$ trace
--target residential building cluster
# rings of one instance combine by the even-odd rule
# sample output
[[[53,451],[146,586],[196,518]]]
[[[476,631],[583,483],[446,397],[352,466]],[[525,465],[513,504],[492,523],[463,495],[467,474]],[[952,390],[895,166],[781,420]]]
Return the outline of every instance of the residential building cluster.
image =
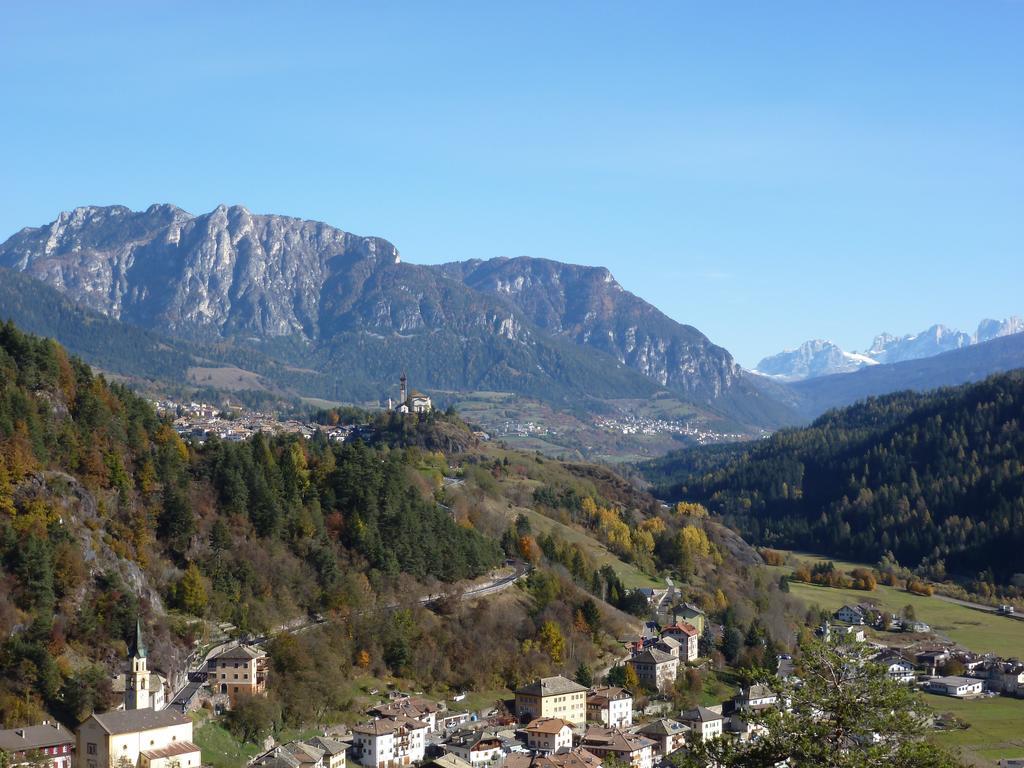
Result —
[[[181,402],[170,400],[153,400],[153,404],[161,415],[172,417],[174,430],[183,438],[202,442],[214,436],[227,441],[244,441],[260,432],[268,434],[299,434],[309,440],[317,430],[323,431],[331,441],[343,442],[351,437],[357,428],[350,425],[327,426],[295,419],[282,419],[275,414],[243,409],[233,409],[228,413],[209,403]]]
[[[520,437],[543,436],[558,436],[557,432],[541,424],[531,421],[524,421],[506,420],[494,427],[493,434],[497,437]]]
[[[746,439],[750,436],[737,433],[725,433],[712,430],[705,426],[688,421],[629,415],[621,415],[613,417],[599,417],[595,419],[595,426],[601,429],[623,435],[657,435],[662,434],[686,436],[699,444],[705,444]]]
[[[368,718],[346,733],[327,731],[316,737],[272,745],[249,763],[254,768],[350,768],[396,768],[413,765],[440,768],[595,768],[609,760],[634,768],[653,768],[697,738],[757,739],[758,727],[750,723],[750,713],[781,705],[774,690],[761,684],[745,687],[726,702],[676,712],[663,700],[653,720],[638,723],[633,691],[614,685],[584,686],[559,675],[535,680],[517,688],[507,714],[497,709],[478,713],[450,710],[446,703],[395,691],[365,711]],[[47,765],[51,768],[200,768],[203,756],[193,739],[192,719],[178,708],[166,707],[165,679],[150,670],[141,626],[137,626],[123,683],[123,702],[117,710],[90,715],[74,734],[56,722],[0,732],[0,750],[7,755],[6,765]],[[969,698],[991,691],[1024,697],[1024,666],[1016,661],[973,655],[959,649],[936,646],[897,649],[880,646],[874,658],[892,679],[941,695]],[[696,661],[706,618],[698,608],[685,604],[673,610],[673,623],[628,644],[628,664],[646,689],[668,692],[685,664]],[[265,693],[269,661],[261,648],[242,644],[221,648],[207,660],[203,677],[210,696],[228,708],[241,697]],[[866,642],[862,631],[871,620],[861,606],[843,606],[824,627],[843,634],[845,642]],[[790,656],[779,656],[779,676],[786,677],[794,672]],[[652,705],[644,713],[648,718],[657,710]],[[942,674],[953,666],[958,674]]]
[[[884,667],[889,677],[899,682],[918,685],[921,689],[930,693],[958,698],[968,698],[999,694],[1024,698],[1024,662],[1018,659],[1004,659],[992,654],[980,655],[949,643],[939,643],[928,639],[914,641],[899,648],[877,643],[878,651],[872,660]],[[930,633],[931,629],[926,623],[879,611],[876,607],[865,604],[843,606],[832,614],[837,623],[825,622],[817,633],[827,638],[839,632],[848,641],[866,642],[865,628],[869,626],[890,631],[903,631],[918,635]]]

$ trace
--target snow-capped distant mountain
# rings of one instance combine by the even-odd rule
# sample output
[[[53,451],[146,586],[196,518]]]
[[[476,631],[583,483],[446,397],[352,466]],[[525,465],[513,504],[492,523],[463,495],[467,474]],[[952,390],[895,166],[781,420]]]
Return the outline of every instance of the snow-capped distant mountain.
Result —
[[[972,343],[971,336],[963,332],[940,325],[934,325],[920,333],[897,337],[886,333],[876,336],[871,347],[864,354],[879,363],[892,363],[929,357],[966,346]]]
[[[861,354],[844,351],[834,343],[821,339],[805,342],[794,350],[790,350],[765,358],[758,363],[754,372],[784,381],[793,381],[839,373],[852,372],[865,366],[876,364],[871,358]]]
[[[1017,316],[1011,316],[1011,317],[1001,321],[989,319],[982,320],[973,339],[973,343],[978,343],[1001,337],[1024,332],[1024,318]]]
[[[899,337],[885,332],[876,336],[870,348],[862,353],[845,351],[832,342],[824,340],[807,341],[798,348],[764,358],[757,365],[753,372],[783,381],[796,381],[858,370],[867,366],[923,359],[1001,337],[1024,332],[1024,320],[1017,315],[1000,321],[989,319],[982,320],[973,336],[961,331],[937,324],[919,333]]]

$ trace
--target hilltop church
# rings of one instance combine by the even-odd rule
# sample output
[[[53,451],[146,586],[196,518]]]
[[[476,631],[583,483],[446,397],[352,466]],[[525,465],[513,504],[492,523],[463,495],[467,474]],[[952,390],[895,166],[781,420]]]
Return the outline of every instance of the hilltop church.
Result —
[[[394,404],[389,396],[388,401],[388,410],[404,414],[413,413],[422,414],[432,410],[432,403],[430,397],[416,390],[407,391],[407,375],[403,372],[400,378],[400,390],[398,403]]]

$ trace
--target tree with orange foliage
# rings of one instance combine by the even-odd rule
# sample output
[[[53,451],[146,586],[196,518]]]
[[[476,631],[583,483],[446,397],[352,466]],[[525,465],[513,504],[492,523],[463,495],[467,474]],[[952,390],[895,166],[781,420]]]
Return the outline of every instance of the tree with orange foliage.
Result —
[[[521,557],[532,564],[536,564],[539,560],[539,549],[533,537],[529,535],[522,535],[518,541],[518,547]]]

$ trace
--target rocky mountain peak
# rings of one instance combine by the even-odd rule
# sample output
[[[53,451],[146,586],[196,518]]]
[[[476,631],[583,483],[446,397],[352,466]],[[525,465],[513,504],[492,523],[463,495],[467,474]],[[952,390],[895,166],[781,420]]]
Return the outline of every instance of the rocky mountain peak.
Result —
[[[839,373],[849,372],[874,362],[865,356],[846,352],[833,342],[821,339],[816,339],[805,342],[795,349],[764,358],[755,367],[754,372],[784,381],[792,381]]]
[[[809,341],[798,348],[765,358],[756,367],[756,372],[782,379],[792,381],[850,371],[877,364],[889,364],[923,359],[1001,337],[1024,332],[1024,320],[1016,316],[1000,321],[988,319],[981,321],[974,336],[941,324],[934,324],[922,332],[901,336],[885,333],[877,335],[868,349],[862,353],[844,351],[830,342],[819,340]]]
[[[657,385],[682,393],[695,402],[711,402],[731,392],[738,400],[760,398],[742,388],[742,372],[729,353],[691,326],[680,324],[622,287],[608,269],[528,257],[506,258],[431,266],[404,264],[395,245],[381,238],[354,235],[320,222],[252,212],[243,206],[223,204],[196,216],[172,205],[158,204],[137,213],[122,206],[76,208],[47,226],[23,230],[0,246],[0,265],[16,269],[55,288],[79,304],[137,326],[187,338],[261,344],[283,337],[295,337],[315,348],[330,349],[341,337],[366,349],[409,347],[419,356],[431,345],[447,344],[453,359],[441,361],[439,347],[418,373],[423,379],[444,369],[446,388],[505,387],[514,391],[523,382],[559,378],[586,393],[594,378],[583,370],[618,371],[606,390],[637,394]],[[392,376],[387,358],[358,370],[361,376]],[[478,368],[478,360],[505,359],[501,366]]]
[[[1024,332],[1024,318],[1015,315],[1001,321],[990,319],[985,319],[981,321],[973,338],[974,343],[979,343],[993,339]]]

